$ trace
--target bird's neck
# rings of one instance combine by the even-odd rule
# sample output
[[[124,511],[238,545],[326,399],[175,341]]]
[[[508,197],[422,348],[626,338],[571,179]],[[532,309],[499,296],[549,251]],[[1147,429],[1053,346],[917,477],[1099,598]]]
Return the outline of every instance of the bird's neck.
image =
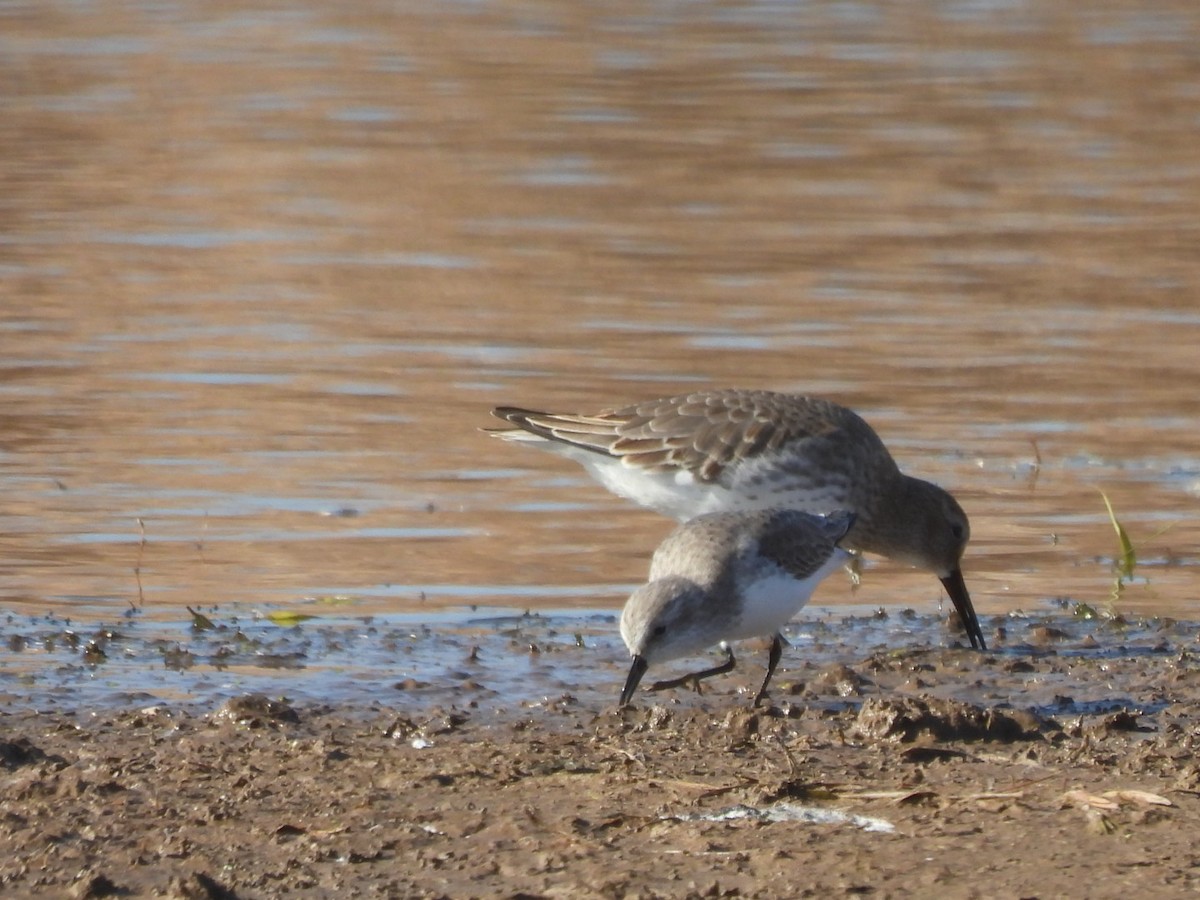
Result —
[[[898,472],[895,481],[883,492],[881,502],[870,522],[863,523],[861,531],[856,525],[853,544],[857,549],[878,554],[909,565],[922,566],[919,549],[926,535],[927,512],[931,503],[931,492],[938,489],[930,483]]]

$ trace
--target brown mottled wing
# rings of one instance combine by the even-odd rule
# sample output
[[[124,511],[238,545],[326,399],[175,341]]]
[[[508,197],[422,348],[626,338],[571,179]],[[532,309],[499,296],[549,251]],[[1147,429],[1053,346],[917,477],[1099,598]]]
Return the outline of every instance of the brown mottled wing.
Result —
[[[701,481],[714,482],[731,463],[776,451],[793,442],[822,437],[836,440],[839,432],[848,431],[847,440],[862,440],[861,432],[878,442],[870,428],[851,411],[827,401],[765,391],[724,390],[680,395],[586,415],[553,414],[508,407],[497,408],[493,413],[520,428],[543,437],[621,459],[626,465],[653,471],[688,469]]]
[[[812,515],[794,510],[775,510],[764,514],[766,519],[759,537],[759,553],[790,573],[801,579],[806,578],[818,570],[830,557],[838,543],[854,524],[855,514],[845,511],[839,511],[823,516]]]

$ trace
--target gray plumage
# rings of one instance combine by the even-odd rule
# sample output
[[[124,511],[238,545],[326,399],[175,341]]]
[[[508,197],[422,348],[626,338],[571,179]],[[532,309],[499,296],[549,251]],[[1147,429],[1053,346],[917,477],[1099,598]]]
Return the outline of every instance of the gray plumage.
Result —
[[[838,544],[852,527],[855,515],[841,510],[824,517],[788,509],[710,513],[691,520],[675,529],[654,552],[647,584],[635,590],[625,605],[621,619],[621,634],[634,660],[619,702],[625,706],[651,664],[699,653],[717,643],[770,635],[773,642],[767,673],[754,703],[764,696],[784,643],[778,631],[806,603],[817,584],[850,557]],[[657,690],[731,670],[735,662],[730,650],[725,665],[653,686]]]

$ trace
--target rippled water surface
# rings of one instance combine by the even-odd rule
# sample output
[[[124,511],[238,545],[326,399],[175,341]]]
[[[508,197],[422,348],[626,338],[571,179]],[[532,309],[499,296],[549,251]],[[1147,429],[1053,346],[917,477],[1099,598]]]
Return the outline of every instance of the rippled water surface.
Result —
[[[316,609],[334,599],[342,615],[413,613],[467,604],[539,609],[617,607],[671,524],[608,495],[570,463],[486,438],[490,407],[503,403],[582,410],[699,387],[765,387],[832,396],[865,414],[908,470],[951,488],[972,516],[973,541],[964,566],[977,606],[989,616],[1042,607],[1055,598],[1195,619],[1200,466],[1196,390],[1200,375],[1200,12],[1193,3],[958,2],[797,4],[496,2],[245,5],[101,2],[6,4],[0,12],[0,567],[0,609],[109,623],[136,605],[143,620],[185,621],[184,607]],[[816,601],[937,609],[938,582],[880,561],[856,592],[834,577]],[[1111,566],[1118,544],[1099,492],[1110,498],[1139,552],[1134,580],[1117,586]]]

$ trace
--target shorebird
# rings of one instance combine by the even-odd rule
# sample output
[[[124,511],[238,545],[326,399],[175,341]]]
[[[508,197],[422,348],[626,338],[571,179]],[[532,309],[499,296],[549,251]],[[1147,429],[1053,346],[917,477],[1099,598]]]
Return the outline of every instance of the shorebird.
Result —
[[[767,671],[752,706],[760,704],[781,656],[784,640],[779,630],[805,605],[818,583],[851,557],[838,546],[856,520],[853,513],[841,511],[823,517],[792,509],[771,509],[745,512],[723,512],[704,514],[677,527],[654,552],[647,583],[634,591],[624,607],[619,625],[633,661],[618,704],[626,707],[650,665],[695,654],[721,642],[728,656],[725,662],[710,669],[651,685],[653,691],[691,683],[698,689],[700,680],[732,670],[737,662],[726,642],[771,634]]]
[[[843,508],[858,515],[844,544],[848,549],[878,554],[935,573],[947,591],[973,647],[986,650],[985,639],[961,572],[961,558],[970,534],[967,516],[952,495],[935,484],[903,474],[876,432],[856,413],[829,400],[766,391],[729,389],[685,394],[584,415],[550,413],[512,407],[497,407],[492,413],[516,427],[489,432],[500,439],[529,444],[576,460],[612,492],[682,521],[710,512],[784,507],[820,514]]]

